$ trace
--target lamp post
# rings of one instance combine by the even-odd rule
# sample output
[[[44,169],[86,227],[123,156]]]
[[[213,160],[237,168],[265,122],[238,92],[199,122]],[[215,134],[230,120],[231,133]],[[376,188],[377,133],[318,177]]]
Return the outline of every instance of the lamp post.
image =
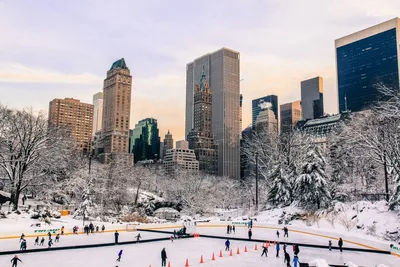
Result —
[[[89,155],[89,165],[88,168],[89,166],[88,172],[89,170],[89,176],[91,172],[91,167],[92,155]]]
[[[258,212],[258,153],[256,153],[256,212]]]

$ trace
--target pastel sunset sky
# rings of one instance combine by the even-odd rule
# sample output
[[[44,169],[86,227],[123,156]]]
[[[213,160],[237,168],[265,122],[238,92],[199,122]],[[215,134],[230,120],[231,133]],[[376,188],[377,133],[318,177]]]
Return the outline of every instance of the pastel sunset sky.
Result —
[[[362,29],[399,16],[400,12],[400,0],[392,0],[205,0],[201,1],[179,0],[150,0],[146,1],[126,0],[105,1],[101,0],[60,1],[48,0],[0,0],[0,102],[14,108],[32,107],[36,110],[47,110],[49,101],[55,98],[72,97],[91,104],[93,94],[102,90],[103,82],[107,71],[115,60],[124,57],[133,77],[131,116],[131,129],[138,120],[148,117],[158,118],[161,138],[169,128],[175,140],[184,139],[185,93],[185,78],[186,64],[198,57],[226,46],[241,53],[241,92],[244,96],[243,115],[243,129],[251,123],[251,99],[271,94],[278,95],[280,104],[300,99],[300,81],[317,76],[324,77],[325,109],[328,113],[337,113],[337,106],[334,40]]]

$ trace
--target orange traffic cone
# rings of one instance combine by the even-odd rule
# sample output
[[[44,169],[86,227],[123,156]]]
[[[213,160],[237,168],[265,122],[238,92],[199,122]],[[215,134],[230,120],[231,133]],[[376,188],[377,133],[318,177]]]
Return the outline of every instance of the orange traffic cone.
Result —
[[[215,256],[213,252],[212,257],[213,262],[215,260]]]
[[[268,241],[266,244],[267,248],[268,247],[270,246],[270,242]]]
[[[171,265],[169,261],[168,263],[168,267],[171,267]]]
[[[240,254],[240,250],[241,249],[237,248],[237,254]]]
[[[186,259],[186,262],[185,267],[189,267],[188,259]]]
[[[228,256],[233,256],[233,253],[231,248],[230,250],[230,255]]]
[[[244,252],[249,252],[247,250],[247,246],[245,246]]]
[[[257,251],[258,249],[257,244],[255,244],[254,250]]]
[[[203,258],[203,256],[201,254],[200,263],[204,263]]]
[[[223,257],[222,250],[220,250],[220,253],[219,257]]]
[[[276,241],[274,241],[274,247],[276,245]]]

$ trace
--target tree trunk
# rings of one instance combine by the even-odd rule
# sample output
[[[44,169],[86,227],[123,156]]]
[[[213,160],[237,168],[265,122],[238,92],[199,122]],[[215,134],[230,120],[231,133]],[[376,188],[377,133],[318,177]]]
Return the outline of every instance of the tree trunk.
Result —
[[[17,189],[14,194],[14,198],[12,198],[13,210],[13,211],[17,211],[18,210],[18,206],[19,202],[20,191]]]

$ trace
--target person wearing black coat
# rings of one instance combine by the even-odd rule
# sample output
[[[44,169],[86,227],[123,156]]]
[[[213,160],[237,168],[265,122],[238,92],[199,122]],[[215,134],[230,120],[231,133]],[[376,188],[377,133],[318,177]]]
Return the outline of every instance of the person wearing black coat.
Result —
[[[291,267],[290,262],[290,256],[286,251],[284,257],[284,262],[286,262],[287,266],[287,267]]]
[[[263,248],[263,250],[261,256],[261,258],[264,254],[267,258],[268,251],[268,247],[266,246],[261,247]]]
[[[15,257],[11,260],[12,266],[13,267],[17,267],[18,262],[19,260],[22,264],[22,262],[18,257],[16,254]]]
[[[342,252],[343,242],[342,238],[340,238],[338,242],[338,245],[340,249],[340,252]]]
[[[294,245],[294,255],[298,255],[299,253],[299,246],[298,245]]]
[[[161,252],[161,254],[162,266],[166,266],[166,263],[167,255],[164,247]]]
[[[248,237],[250,241],[252,237],[252,231],[250,228],[248,231]]]
[[[119,234],[117,230],[114,234],[115,240],[115,244],[119,244],[118,243]]]

